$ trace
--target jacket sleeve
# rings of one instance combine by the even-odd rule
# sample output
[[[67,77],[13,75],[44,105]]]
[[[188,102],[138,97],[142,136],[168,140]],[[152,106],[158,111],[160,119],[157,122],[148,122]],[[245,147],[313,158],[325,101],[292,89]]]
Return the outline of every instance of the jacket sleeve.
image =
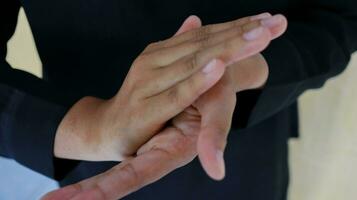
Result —
[[[234,123],[239,124],[238,121],[245,117],[246,121],[245,127],[249,127],[261,122],[293,104],[302,93],[307,90],[322,87],[328,79],[339,74],[345,69],[349,62],[351,54],[357,49],[357,1],[353,0],[311,0],[300,6],[284,12],[288,19],[289,25],[287,32],[280,38],[272,42],[268,49],[263,54],[269,65],[270,75],[263,90],[246,92],[242,96],[249,98],[255,97],[254,104],[248,105],[240,105],[240,107],[250,107],[245,116],[239,115],[234,117]]]
[[[55,170],[55,165],[66,161],[66,167],[72,166],[76,162],[57,159],[54,158],[53,151],[54,140],[57,127],[69,108],[77,100],[75,96],[63,91],[57,89],[46,82],[28,73],[14,69],[6,62],[6,48],[7,42],[12,35],[16,25],[20,2],[13,0],[2,0],[0,3],[0,155],[6,157],[14,159],[18,162],[32,169],[49,177],[60,179],[67,173],[68,169],[60,167]]]

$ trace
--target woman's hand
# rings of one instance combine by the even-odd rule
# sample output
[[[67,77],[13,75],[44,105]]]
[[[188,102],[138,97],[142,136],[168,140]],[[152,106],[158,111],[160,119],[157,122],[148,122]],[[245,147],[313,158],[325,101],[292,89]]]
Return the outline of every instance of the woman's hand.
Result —
[[[62,121],[57,131],[54,152],[57,157],[75,159],[98,161],[109,160],[122,160],[133,155],[137,149],[162,129],[166,122],[194,103],[197,98],[218,82],[222,78],[226,66],[258,53],[268,46],[271,39],[271,34],[267,27],[262,25],[260,19],[252,20],[248,17],[231,22],[206,26],[180,34],[167,40],[151,44],[144,51],[134,62],[121,88],[116,96],[109,100],[103,100],[92,97],[85,97],[72,107]]]

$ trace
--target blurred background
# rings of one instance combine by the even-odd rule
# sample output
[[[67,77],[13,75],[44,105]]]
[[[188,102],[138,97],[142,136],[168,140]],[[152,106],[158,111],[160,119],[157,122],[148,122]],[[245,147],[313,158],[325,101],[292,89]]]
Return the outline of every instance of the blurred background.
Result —
[[[357,93],[357,55],[355,55],[346,71],[340,76],[329,81],[323,89],[306,92],[299,100],[300,108],[300,121],[301,137],[290,141],[291,186],[289,192],[289,200],[355,200],[357,196]],[[0,199],[37,199],[43,194],[57,187],[55,182],[19,165],[13,161],[0,158]],[[13,66],[31,72],[39,77],[41,73],[41,63],[35,47],[30,29],[23,11],[21,11],[15,35],[8,44],[8,53],[7,60]]]

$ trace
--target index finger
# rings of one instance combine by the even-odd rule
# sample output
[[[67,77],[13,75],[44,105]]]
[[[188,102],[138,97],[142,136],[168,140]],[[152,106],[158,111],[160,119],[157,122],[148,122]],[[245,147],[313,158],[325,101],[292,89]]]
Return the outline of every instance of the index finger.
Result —
[[[238,27],[250,22],[263,19],[273,16],[269,13],[263,13],[257,15],[245,17],[231,21],[222,23],[205,25],[203,27],[200,21],[200,28],[196,27],[193,29],[188,30],[190,31],[183,31],[179,30],[174,36],[176,36],[153,44],[148,48],[144,51],[146,52],[150,52],[159,49],[177,45],[186,41],[195,40],[199,40],[208,36],[208,35],[223,31],[224,30],[229,29],[234,27]],[[196,17],[191,16],[193,17],[192,19]],[[196,20],[198,19],[193,19]]]

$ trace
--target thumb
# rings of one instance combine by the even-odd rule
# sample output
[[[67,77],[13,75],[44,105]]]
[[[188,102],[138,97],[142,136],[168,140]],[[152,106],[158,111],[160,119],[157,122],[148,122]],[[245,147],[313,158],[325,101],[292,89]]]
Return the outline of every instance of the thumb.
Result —
[[[176,32],[174,36],[176,36],[188,31],[198,28],[202,26],[202,22],[201,22],[200,18],[194,15],[192,15],[188,17],[184,22],[177,32]]]

